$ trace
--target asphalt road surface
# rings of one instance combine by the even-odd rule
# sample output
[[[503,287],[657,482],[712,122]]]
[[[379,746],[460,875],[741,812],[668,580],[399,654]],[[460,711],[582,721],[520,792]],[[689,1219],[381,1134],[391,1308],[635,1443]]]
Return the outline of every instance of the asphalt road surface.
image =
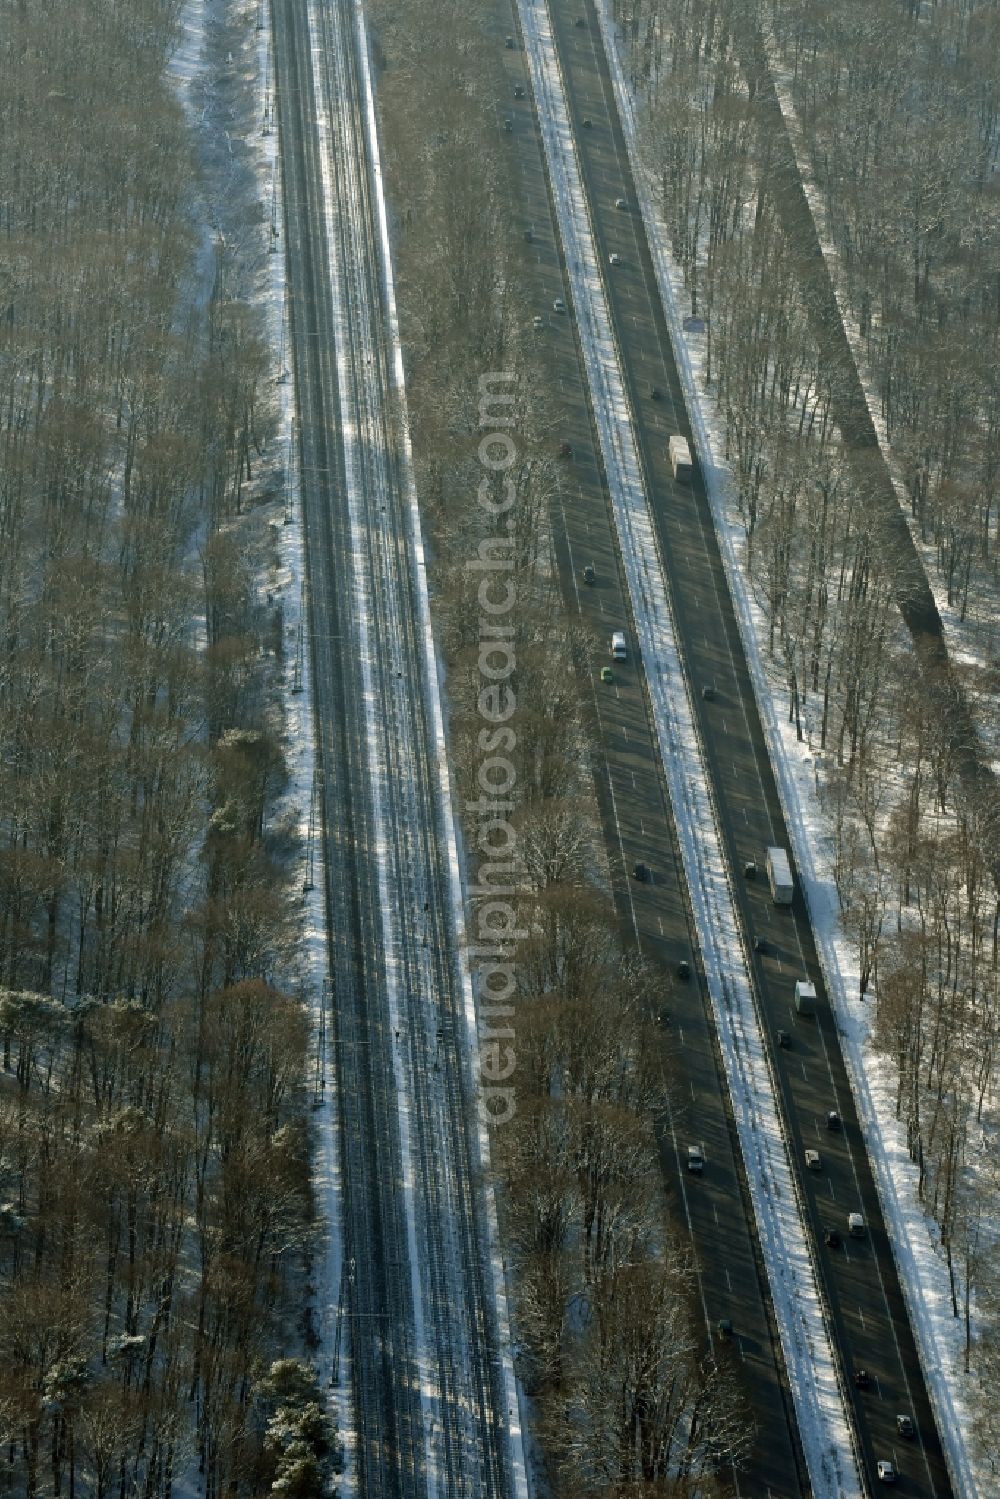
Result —
[[[853,1408],[868,1485],[876,1489],[875,1462],[894,1460],[902,1493],[945,1496],[951,1491],[801,897],[789,911],[772,904],[763,871],[765,846],[788,843],[703,487],[673,482],[666,457],[670,433],[690,434],[592,5],[551,5],[567,91],[577,121],[576,140],[628,384],[645,471],[654,504],[674,611],[691,680],[726,845],[735,871],[753,857],[761,869],[756,882],[735,883],[747,934],[765,940],[753,973],[767,1031],[787,1030],[792,1045],[772,1050],[788,1131],[798,1160],[818,1261]],[[673,1070],[672,1117],[664,1133],[664,1168],[680,1213],[691,1221],[709,1327],[722,1315],[732,1319],[739,1366],[759,1430],[750,1465],[737,1481],[744,1495],[808,1493],[779,1352],[775,1348],[763,1282],[740,1188],[740,1170],[705,999],[700,989],[687,909],[638,668],[630,662],[609,686],[597,680],[611,630],[629,625],[604,483],[594,447],[571,318],[548,312],[556,295],[566,300],[530,98],[507,105],[515,125],[510,144],[519,154],[538,296],[524,318],[542,310],[553,369],[567,409],[564,437],[575,449],[562,510],[561,569],[568,598],[594,632],[593,680],[602,806],[620,914],[646,954],[664,963],[664,1060]],[[796,977],[811,978],[820,996],[815,1019],[796,1017],[791,997]],[[688,1178],[678,1158],[689,1140],[704,1144],[708,1164],[702,1178]],[[847,1214],[861,1211],[869,1228],[863,1241],[847,1238]],[[896,1413],[910,1413],[918,1426],[915,1442],[897,1436]],[[692,983],[678,981],[675,964],[685,955],[695,970]],[[640,859],[653,871],[651,883],[636,883],[629,873]],[[822,1242],[826,1225],[841,1231],[843,1247],[829,1250]],[[805,1171],[804,1149],[820,1150],[822,1171]],[[870,1390],[856,1391],[851,1376],[860,1367],[870,1372]],[[510,56],[511,84],[526,81],[517,52]],[[842,1132],[826,1130],[827,1110],[841,1114]],[[595,586],[581,583],[586,563],[595,567]]]

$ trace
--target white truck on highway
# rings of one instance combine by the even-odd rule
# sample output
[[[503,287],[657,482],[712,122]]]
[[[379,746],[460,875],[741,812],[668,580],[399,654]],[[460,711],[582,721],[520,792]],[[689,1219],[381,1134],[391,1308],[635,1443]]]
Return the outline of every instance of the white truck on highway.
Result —
[[[674,435],[669,438],[668,451],[673,476],[676,480],[681,481],[690,479],[692,472],[692,460],[689,446],[685,438],[679,435]]]
[[[773,902],[777,905],[791,905],[794,893],[794,882],[787,854],[783,848],[769,847],[766,852],[766,869]]]
[[[809,1016],[815,1014],[816,1002],[816,989],[812,983],[804,980],[796,980],[794,994],[795,1011],[799,1014]]]

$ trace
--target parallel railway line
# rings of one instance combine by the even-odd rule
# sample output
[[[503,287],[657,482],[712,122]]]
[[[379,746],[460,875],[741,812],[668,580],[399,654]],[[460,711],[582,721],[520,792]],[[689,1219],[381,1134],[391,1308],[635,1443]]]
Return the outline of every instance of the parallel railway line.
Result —
[[[307,544],[310,624],[322,782],[343,1178],[349,1365],[357,1430],[356,1471],[365,1496],[496,1496],[518,1492],[485,1216],[463,998],[444,846],[446,817],[428,728],[429,666],[418,628],[413,535],[393,402],[386,297],[363,84],[363,42],[352,0],[302,6],[297,0],[274,0],[273,17]]]

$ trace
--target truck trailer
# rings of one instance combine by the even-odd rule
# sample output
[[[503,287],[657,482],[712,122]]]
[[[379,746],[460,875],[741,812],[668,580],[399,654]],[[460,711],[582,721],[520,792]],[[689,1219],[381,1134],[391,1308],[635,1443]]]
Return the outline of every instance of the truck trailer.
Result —
[[[690,479],[692,472],[692,461],[689,446],[685,438],[679,435],[674,435],[669,438],[668,451],[673,477],[679,481],[685,481]]]
[[[815,1014],[816,998],[816,989],[812,983],[804,980],[797,980],[795,984],[794,999],[796,1012],[802,1015],[809,1016]]]
[[[766,853],[766,867],[772,898],[776,905],[791,905],[794,893],[794,882],[787,854],[783,848],[769,847]]]

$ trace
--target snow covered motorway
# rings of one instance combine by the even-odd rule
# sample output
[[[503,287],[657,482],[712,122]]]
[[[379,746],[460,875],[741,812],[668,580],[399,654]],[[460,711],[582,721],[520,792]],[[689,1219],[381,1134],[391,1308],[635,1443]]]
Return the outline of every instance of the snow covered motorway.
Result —
[[[610,314],[549,7],[520,0],[519,14],[579,335],[664,772],[667,781],[713,1010],[805,1456],[816,1496],[864,1493],[853,1422],[834,1345],[831,1323],[789,1151],[732,891],[727,858],[676,629],[659,539],[646,491],[614,322]]]
[[[873,1491],[890,1457],[908,1491],[940,1496],[970,1490],[948,1472],[867,1151],[867,1117],[856,1107],[813,933],[801,898],[778,911],[764,881],[743,878],[745,861],[791,839],[761,723],[770,709],[755,702],[753,642],[741,641],[735,605],[726,586],[725,549],[699,468],[679,481],[668,460],[668,435],[703,431],[672,342],[677,333],[656,278],[668,241],[658,243],[627,133],[628,102],[615,57],[609,66],[601,40],[604,12],[596,0],[521,5],[525,61],[546,158],[550,202],[564,261],[563,293],[577,314],[551,351],[559,369],[585,369],[590,400],[572,407],[576,443],[588,415],[601,453],[607,494],[590,479],[591,454],[581,451],[566,583],[571,589],[584,558],[599,545],[616,574],[589,613],[600,635],[607,603],[634,629],[641,665],[604,699],[600,753],[612,757],[626,788],[629,861],[644,857],[646,837],[662,868],[630,906],[642,949],[673,966],[690,940],[672,892],[683,868],[705,983],[669,987],[664,1043],[690,1082],[691,1113],[711,1135],[717,1161],[698,1182],[689,1219],[696,1256],[718,1316],[732,1316],[741,1359],[755,1410],[775,1436],[782,1413],[759,1340],[758,1280],[729,1270],[711,1226],[754,1221],[794,1406],[782,1415],[794,1444],[800,1437],[810,1472],[756,1444],[748,1467],[749,1492]],[[673,841],[662,837],[661,789],[648,778],[637,788],[631,744],[637,732],[659,759],[672,807]],[[749,1198],[744,1212],[727,1163],[730,1140],[738,1136]],[[818,1005],[807,1019],[793,1005],[793,979],[802,976],[817,985]],[[862,1238],[847,1234],[849,1212],[863,1213]],[[712,1015],[715,1052],[702,1040],[706,1011]],[[607,827],[610,848],[621,834],[618,811]],[[721,1104],[715,1078],[724,1080],[731,1108]],[[525,138],[521,159],[530,161],[535,146]],[[645,690],[641,724],[634,708]]]
[[[310,608],[309,620],[321,782],[343,1187],[344,1289],[340,1365],[349,1386],[348,1486],[364,1496],[506,1496],[527,1493],[505,1309],[482,1184],[483,1150],[472,1100],[468,1060],[471,1001],[459,962],[461,905],[420,534],[404,440],[395,423],[402,387],[363,19],[353,0],[272,0]]]
[[[674,291],[664,231],[646,175],[640,170],[635,173],[637,195],[647,227],[656,275],[678,358],[678,365],[730,587],[776,778],[831,1000],[839,1007],[838,1026],[894,1254],[901,1265],[900,1281],[923,1366],[928,1391],[955,1488],[964,1495],[977,1492],[967,1415],[958,1401],[950,1372],[957,1362],[953,1319],[937,1310],[949,1306],[945,1271],[934,1250],[933,1233],[918,1204],[905,1201],[905,1189],[894,1173],[900,1152],[883,1135],[884,1121],[879,1118],[852,999],[856,992],[857,974],[848,972],[839,938],[839,920],[822,862],[823,821],[812,802],[813,779],[807,763],[797,763],[783,736],[778,704],[771,697],[765,665],[757,648],[752,595],[736,556],[737,546],[729,515],[722,473],[712,462],[722,445],[704,413]],[[636,159],[637,118],[606,0],[600,0],[600,20],[625,137],[632,159]]]

